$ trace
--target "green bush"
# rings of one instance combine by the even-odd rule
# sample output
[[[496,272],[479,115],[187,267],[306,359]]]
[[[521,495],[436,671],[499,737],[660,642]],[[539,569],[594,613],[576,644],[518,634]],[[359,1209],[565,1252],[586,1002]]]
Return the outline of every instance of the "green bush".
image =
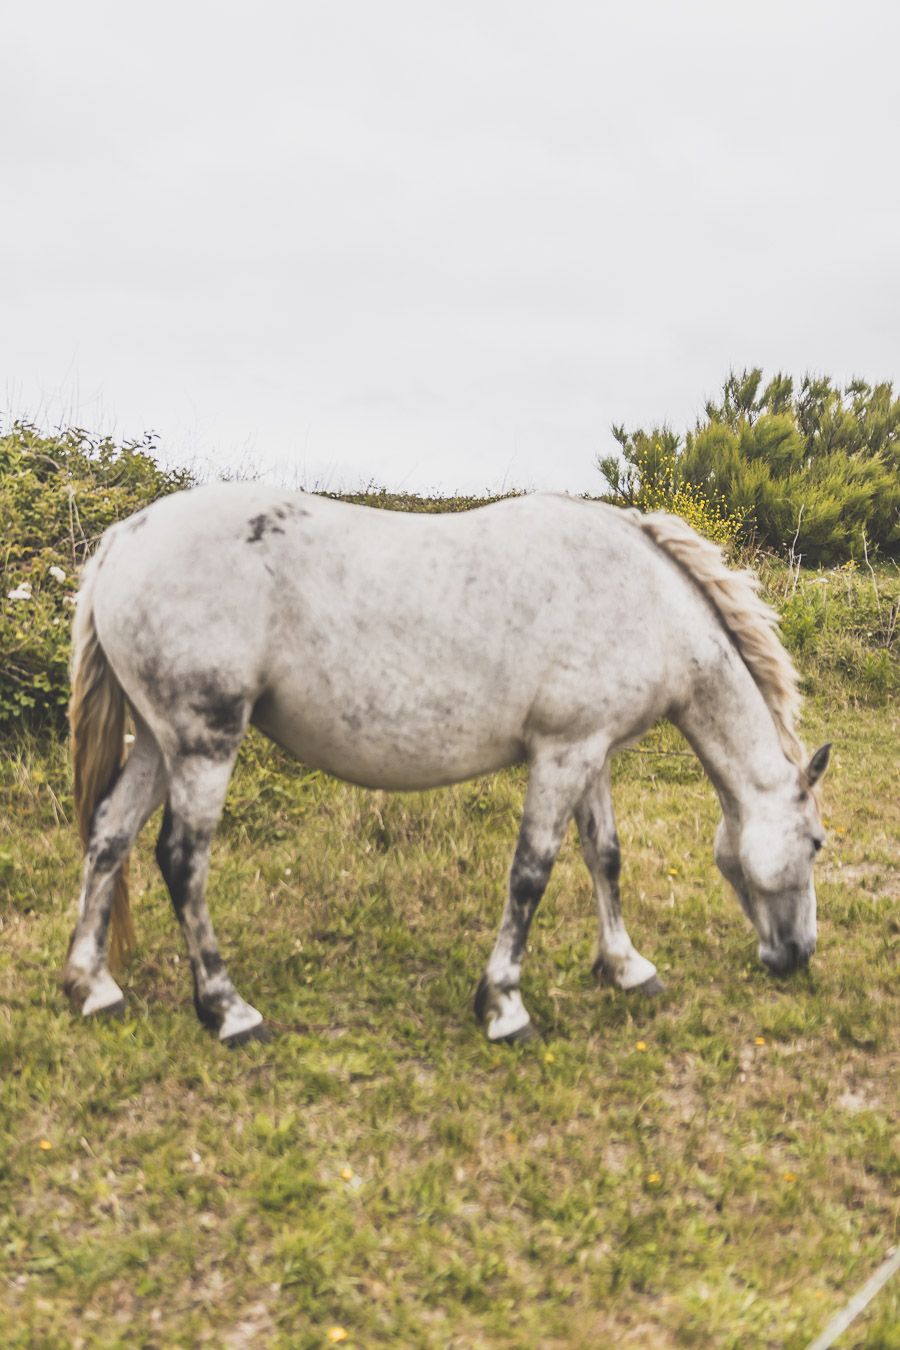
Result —
[[[612,490],[615,501],[643,512],[664,510],[681,517],[696,530],[732,553],[740,541],[743,531],[743,515],[734,513],[720,492],[688,482],[682,473],[678,455],[678,439],[667,428],[660,428],[649,434],[638,431],[629,436],[621,426],[612,429],[625,454],[625,465],[613,456],[602,458],[598,464]]]
[[[895,399],[889,381],[872,386],[858,379],[842,390],[826,378],[805,377],[796,395],[791,377],[778,374],[763,389],[761,369],[728,376],[720,402],[706,404],[706,420],[682,439],[666,427],[629,433],[614,425],[613,434],[621,446],[621,458],[608,455],[597,460],[613,500],[638,504],[638,495],[656,482],[667,458],[671,463],[671,491],[693,492],[739,526],[743,542],[802,557],[808,565],[831,565],[850,559],[900,556],[900,399]]]
[[[900,693],[900,662],[896,659],[900,644],[900,568],[893,562],[875,568],[861,567],[851,560],[839,568],[812,571],[786,566],[770,556],[756,559],[767,597],[779,612],[782,637],[802,673],[806,693],[813,694],[826,689],[832,697],[844,697],[857,702],[880,703]]]
[[[190,484],[187,472],[162,470],[155,461],[153,438],[119,447],[109,438],[94,438],[77,428],[49,437],[22,423],[14,423],[0,439],[0,733],[16,726],[63,726],[68,695],[69,633],[78,569],[106,528],[163,495]]]

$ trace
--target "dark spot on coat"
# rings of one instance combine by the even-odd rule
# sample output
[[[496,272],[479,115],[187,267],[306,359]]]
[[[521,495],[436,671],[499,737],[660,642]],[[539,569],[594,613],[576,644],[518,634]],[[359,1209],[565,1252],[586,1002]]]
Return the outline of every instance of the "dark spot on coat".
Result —
[[[224,1014],[222,1008],[217,1004],[205,1003],[200,996],[198,975],[196,967],[192,963],[193,991],[193,999],[196,1015],[203,1026],[209,1030],[218,1031],[222,1024]]]
[[[614,836],[613,840],[601,853],[601,864],[606,878],[611,887],[616,888],[619,880],[621,869],[621,851],[618,838]]]
[[[112,870],[121,862],[131,843],[130,835],[122,830],[105,839],[96,849],[92,857],[93,866],[100,872],[108,872]]]
[[[224,969],[224,962],[220,954],[216,949],[205,948],[201,950],[201,961],[207,976],[211,977],[221,973]]]
[[[236,738],[219,733],[200,731],[199,732],[181,735],[178,746],[181,757],[203,759],[219,762],[228,760],[237,752]]]
[[[247,521],[251,531],[247,538],[247,543],[256,543],[261,541],[267,532],[272,533],[284,534],[284,529],[279,525],[272,522],[266,513],[261,513]]]
[[[169,681],[164,679],[160,662],[157,656],[153,654],[145,658],[140,662],[137,672],[141,685],[150,693],[156,696],[157,701],[166,705],[169,703]]]
[[[209,758],[215,760],[228,759],[235,753],[246,728],[250,707],[249,702],[243,694],[229,692],[214,676],[198,676],[181,688],[181,698],[195,716],[193,720],[180,727],[179,747],[184,756]]]
[[[553,864],[553,858],[543,856],[534,850],[526,838],[521,837],[516,850],[510,874],[510,895],[517,908],[522,912],[527,924],[537,906],[546,887]]]
[[[200,682],[197,690],[190,699],[190,707],[202,721],[209,731],[232,737],[239,737],[243,732],[246,722],[247,700],[241,695],[224,695],[213,680]]]
[[[309,518],[310,512],[306,509],[299,506],[295,500],[289,500],[275,508],[275,513],[278,519],[283,520],[290,516],[305,518]]]
[[[136,531],[146,525],[148,517],[146,511],[142,511],[129,518],[126,524],[130,532]]]
[[[176,913],[180,919],[184,908],[189,898],[193,851],[185,831],[179,827],[167,802],[164,811],[163,819],[156,847],[156,858],[172,900]]]

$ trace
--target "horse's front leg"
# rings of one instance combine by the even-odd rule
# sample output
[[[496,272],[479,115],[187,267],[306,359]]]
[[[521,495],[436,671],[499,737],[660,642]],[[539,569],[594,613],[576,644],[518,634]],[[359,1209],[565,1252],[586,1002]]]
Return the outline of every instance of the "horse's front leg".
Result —
[[[567,753],[555,748],[534,757],[531,766],[523,819],[509,877],[508,896],[498,937],[475,997],[475,1011],[491,1041],[517,1041],[530,1039],[536,1033],[520,996],[521,967],[530,925],[545,889],[576,802],[584,786],[587,773],[584,750]]]
[[[235,756],[219,759],[194,755],[177,758],[171,765],[169,796],[157,847],[157,858],[183,932],[193,974],[195,1007],[201,1023],[218,1032],[220,1041],[233,1046],[251,1038],[265,1039],[262,1015],[237,993],[222,960],[206,902],[205,894],[212,837],[220,816]]]
[[[599,775],[592,780],[577,806],[575,813],[584,858],[592,879],[599,917],[599,950],[593,969],[596,977],[621,989],[653,994],[663,990],[655,965],[636,951],[625,927],[620,911],[619,882],[621,857],[612,804],[609,766],[607,762]]]

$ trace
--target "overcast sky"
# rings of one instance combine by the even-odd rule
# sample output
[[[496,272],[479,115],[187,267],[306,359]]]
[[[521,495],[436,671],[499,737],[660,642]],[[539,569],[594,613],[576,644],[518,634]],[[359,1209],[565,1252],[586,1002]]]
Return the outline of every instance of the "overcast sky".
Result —
[[[733,365],[894,379],[900,375],[899,5],[893,0],[724,0],[532,3],[528,0],[259,0],[253,4],[21,0],[0,18],[0,400],[9,414],[133,435],[156,429],[168,460],[253,465],[308,486],[352,487],[370,481],[411,490],[474,491],[510,486],[598,490],[594,454],[611,449],[610,423],[690,425]]]

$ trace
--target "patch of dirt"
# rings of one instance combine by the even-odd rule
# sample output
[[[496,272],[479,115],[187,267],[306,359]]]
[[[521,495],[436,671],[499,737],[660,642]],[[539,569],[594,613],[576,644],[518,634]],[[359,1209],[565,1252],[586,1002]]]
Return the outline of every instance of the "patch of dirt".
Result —
[[[888,864],[872,862],[850,863],[831,862],[821,870],[822,879],[830,883],[861,888],[879,899],[892,900],[900,899],[900,869],[893,868]]]
[[[220,1344],[227,1350],[244,1350],[269,1344],[274,1330],[274,1326],[269,1310],[263,1302],[257,1302],[242,1310],[238,1321],[232,1329],[222,1334]]]
[[[871,1110],[878,1109],[881,1104],[880,1100],[868,1094],[862,1089],[853,1090],[848,1088],[836,1100],[836,1105],[842,1109],[852,1114],[856,1114],[864,1110]]]

